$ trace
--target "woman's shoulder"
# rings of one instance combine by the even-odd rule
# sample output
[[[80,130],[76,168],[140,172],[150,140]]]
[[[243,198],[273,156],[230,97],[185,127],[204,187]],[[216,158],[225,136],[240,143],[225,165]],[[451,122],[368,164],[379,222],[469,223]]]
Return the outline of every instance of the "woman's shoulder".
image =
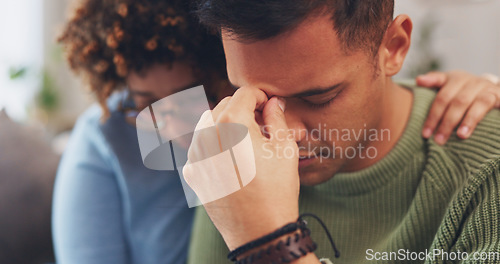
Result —
[[[94,103],[81,114],[76,121],[75,128],[79,127],[83,127],[87,130],[98,129],[103,125],[110,122],[109,118],[103,118],[103,109],[98,103]],[[125,91],[119,91],[111,95],[107,100],[107,107],[109,110],[110,116],[114,116],[119,115],[120,111],[120,106],[124,98],[126,98],[127,94]]]

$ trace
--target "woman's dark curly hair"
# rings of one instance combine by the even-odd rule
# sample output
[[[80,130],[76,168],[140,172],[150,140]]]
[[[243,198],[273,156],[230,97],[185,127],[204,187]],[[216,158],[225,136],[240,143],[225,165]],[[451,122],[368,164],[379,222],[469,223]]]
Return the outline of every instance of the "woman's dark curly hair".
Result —
[[[67,54],[67,59],[72,70],[84,76],[89,85],[91,90],[96,96],[104,111],[103,116],[106,117],[110,114],[105,101],[114,91],[125,87],[125,79],[130,71],[140,73],[155,64],[165,64],[169,65],[177,61],[185,61],[191,64],[198,78],[202,81],[212,80],[215,76],[222,80],[226,78],[225,59],[221,43],[219,38],[207,32],[191,14],[190,1],[186,0],[82,0],[73,15],[65,26],[64,30],[58,41],[63,44]]]

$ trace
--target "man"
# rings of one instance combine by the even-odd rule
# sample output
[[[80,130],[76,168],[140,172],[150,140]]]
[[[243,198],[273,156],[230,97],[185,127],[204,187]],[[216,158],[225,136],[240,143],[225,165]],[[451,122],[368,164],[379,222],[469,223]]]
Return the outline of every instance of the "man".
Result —
[[[198,13],[202,22],[215,29],[220,30],[225,50],[230,81],[237,90],[233,96],[222,101],[212,113],[217,123],[238,123],[247,125],[255,152],[256,176],[249,184],[237,192],[204,205],[208,215],[224,240],[224,244],[213,227],[206,226],[207,214],[199,211],[195,224],[190,256],[190,263],[224,263],[227,252],[226,245],[231,250],[262,237],[297,219],[299,211],[316,213],[326,224],[342,254],[334,263],[395,262],[414,260],[430,263],[448,261],[476,264],[480,256],[485,264],[500,261],[500,249],[499,214],[500,162],[500,112],[496,110],[489,113],[467,140],[459,141],[455,135],[439,134],[428,141],[420,137],[426,115],[435,96],[432,92],[413,87],[403,87],[390,80],[401,68],[411,42],[412,22],[408,16],[401,15],[393,19],[393,1],[342,1],[338,0],[288,1],[201,0]],[[311,224],[312,239],[318,244],[318,250],[295,259],[292,263],[319,263],[319,258],[335,258],[324,231]],[[284,236],[239,256],[244,257],[276,244]],[[495,105],[497,98],[492,94],[481,99]],[[478,111],[477,106],[471,106],[470,112]],[[283,155],[291,150],[297,155]]]

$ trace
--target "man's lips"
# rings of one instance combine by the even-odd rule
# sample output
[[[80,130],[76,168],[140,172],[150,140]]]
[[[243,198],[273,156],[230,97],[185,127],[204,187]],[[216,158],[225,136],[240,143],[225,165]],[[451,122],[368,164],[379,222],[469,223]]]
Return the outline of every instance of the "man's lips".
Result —
[[[303,168],[308,166],[310,165],[315,161],[318,156],[317,154],[299,154],[299,168]]]
[[[299,159],[310,159],[317,158],[323,155],[322,153],[318,152],[319,153],[313,152],[305,153],[307,152],[300,153],[299,151]]]

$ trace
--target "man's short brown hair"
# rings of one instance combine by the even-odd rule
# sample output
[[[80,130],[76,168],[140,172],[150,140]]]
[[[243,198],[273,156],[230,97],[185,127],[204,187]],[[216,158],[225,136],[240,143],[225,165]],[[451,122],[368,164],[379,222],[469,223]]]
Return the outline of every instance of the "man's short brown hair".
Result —
[[[291,30],[308,17],[319,12],[330,12],[332,16],[332,21],[345,50],[362,49],[375,53],[380,45],[387,27],[393,18],[394,0],[261,0],[197,0],[197,13],[201,22],[210,28],[218,30],[224,29],[241,40],[261,40],[271,38]]]

